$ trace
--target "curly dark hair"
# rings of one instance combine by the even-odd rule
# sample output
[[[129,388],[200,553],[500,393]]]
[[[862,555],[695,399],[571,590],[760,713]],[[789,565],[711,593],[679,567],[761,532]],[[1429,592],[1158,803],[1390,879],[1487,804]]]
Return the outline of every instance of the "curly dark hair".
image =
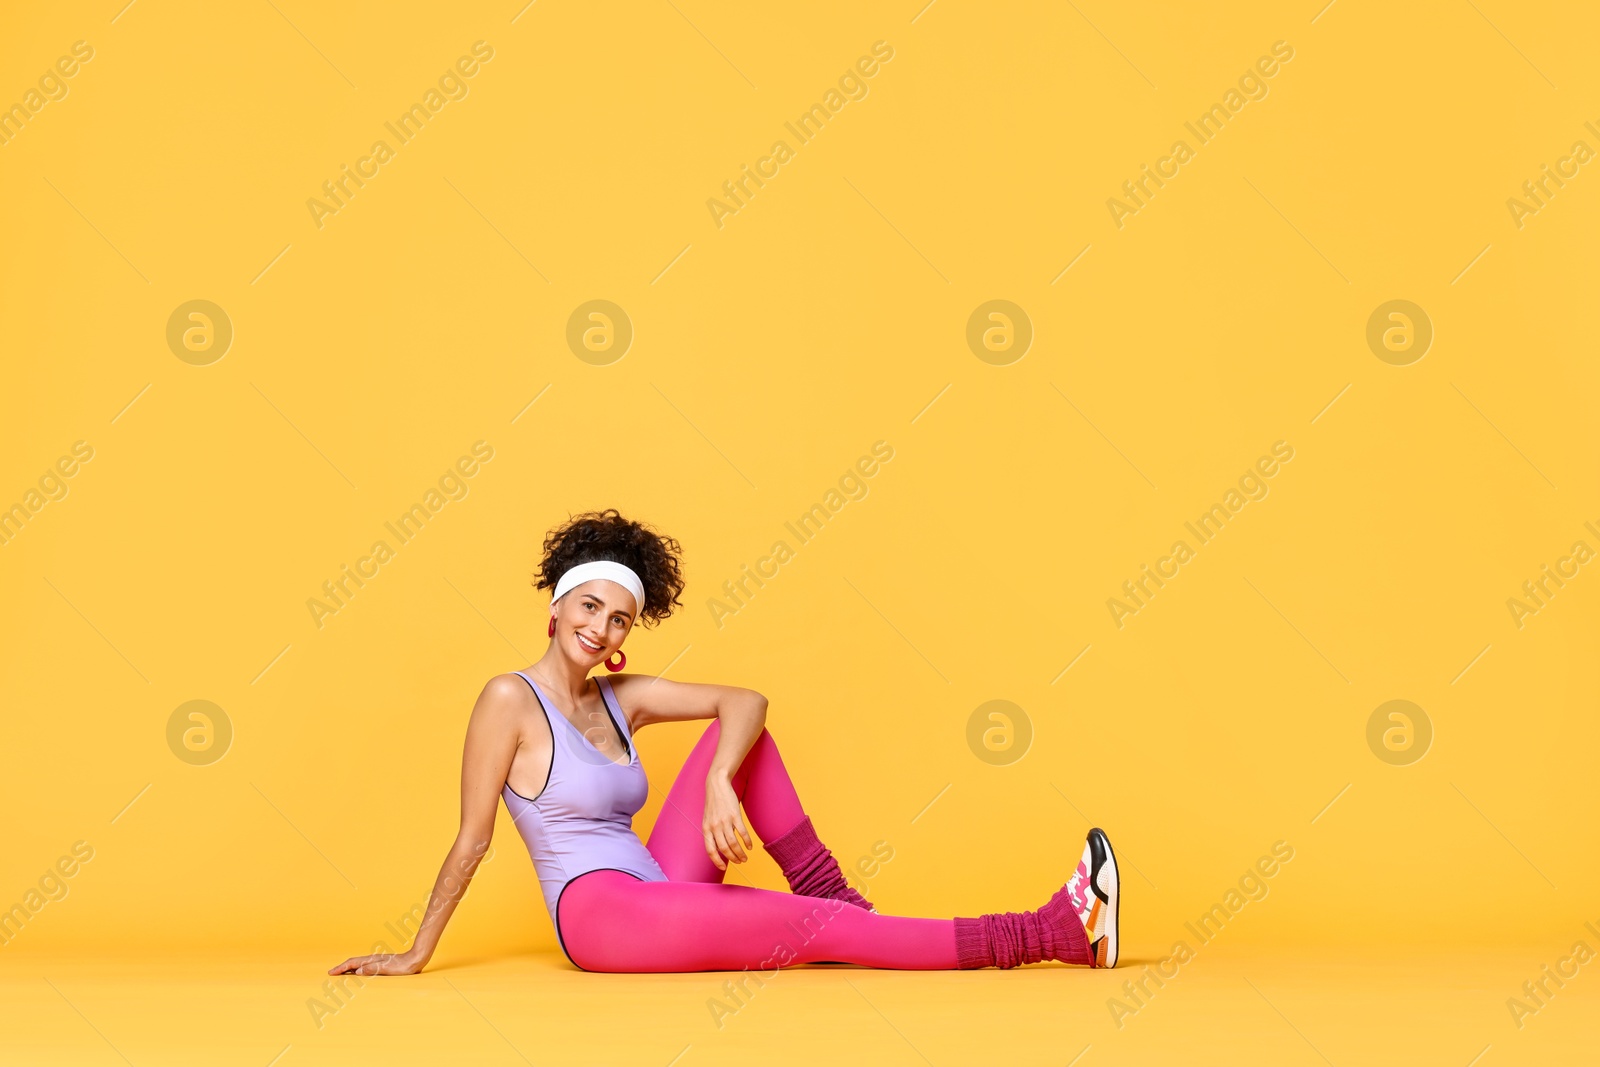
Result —
[[[544,557],[532,583],[536,589],[554,589],[562,574],[575,565],[595,560],[615,560],[635,570],[645,587],[646,604],[637,621],[651,628],[682,606],[678,598],[684,587],[680,563],[681,547],[677,541],[642,523],[623,518],[615,508],[569,516],[569,521],[546,534],[543,544]]]

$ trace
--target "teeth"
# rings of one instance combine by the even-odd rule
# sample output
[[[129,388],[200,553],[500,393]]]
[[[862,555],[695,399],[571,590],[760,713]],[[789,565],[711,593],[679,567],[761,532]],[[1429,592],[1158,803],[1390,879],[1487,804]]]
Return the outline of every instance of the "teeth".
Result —
[[[594,645],[581,635],[577,635],[580,642],[584,647],[594,651],[599,650],[604,646]]]

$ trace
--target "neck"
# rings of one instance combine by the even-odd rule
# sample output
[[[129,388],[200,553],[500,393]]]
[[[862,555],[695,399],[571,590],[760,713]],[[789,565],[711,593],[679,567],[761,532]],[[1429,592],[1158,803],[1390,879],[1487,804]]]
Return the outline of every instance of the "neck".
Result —
[[[561,654],[553,639],[545,654],[533,666],[533,674],[559,698],[565,696],[568,707],[577,708],[581,705],[588,683],[588,669]]]

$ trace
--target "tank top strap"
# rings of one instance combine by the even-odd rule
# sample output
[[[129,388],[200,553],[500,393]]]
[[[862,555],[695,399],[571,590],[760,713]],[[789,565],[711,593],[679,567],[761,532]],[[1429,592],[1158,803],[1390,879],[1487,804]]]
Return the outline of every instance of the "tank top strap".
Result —
[[[537,702],[544,713],[554,739],[555,733],[554,721],[550,721],[551,714],[538,687],[531,678],[521,671],[515,671],[514,673],[523,678],[527,682],[535,696]]]
[[[614,715],[618,728],[623,734],[630,748],[632,743],[631,732],[626,715],[622,711],[613,691],[610,679],[599,675],[596,680],[605,702]]]

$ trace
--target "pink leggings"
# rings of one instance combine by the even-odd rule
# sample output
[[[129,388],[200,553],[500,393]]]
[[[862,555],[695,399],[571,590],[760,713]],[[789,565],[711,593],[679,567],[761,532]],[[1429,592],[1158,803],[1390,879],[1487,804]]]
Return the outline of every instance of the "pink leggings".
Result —
[[[713,719],[680,770],[646,846],[670,880],[655,883],[612,868],[586,872],[567,884],[558,903],[561,939],[570,960],[587,972],[664,972],[747,969],[773,972],[789,964],[829,961],[899,969],[956,969],[958,963],[954,920],[877,915],[845,901],[723,883],[723,874],[706,853],[702,828],[706,778],[720,734],[720,721]],[[771,734],[764,728],[732,779],[751,828],[762,842],[773,841],[798,825],[806,815]]]

